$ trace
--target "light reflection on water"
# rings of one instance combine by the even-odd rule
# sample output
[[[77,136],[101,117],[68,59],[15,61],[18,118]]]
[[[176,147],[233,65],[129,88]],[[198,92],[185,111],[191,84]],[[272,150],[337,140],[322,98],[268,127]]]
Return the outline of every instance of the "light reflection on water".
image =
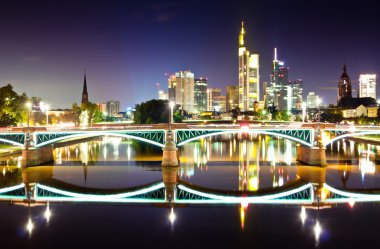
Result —
[[[288,140],[256,135],[245,137],[238,135],[227,135],[214,138],[204,139],[187,144],[180,149],[180,162],[179,175],[180,179],[201,186],[224,190],[252,191],[283,186],[297,178],[301,178],[319,185],[326,182],[330,185],[342,188],[380,188],[379,171],[376,162],[379,148],[350,141],[339,141],[331,146],[327,152],[329,164],[326,168],[313,167],[298,165],[295,160],[296,152],[296,144]],[[54,149],[55,160],[54,164],[50,165],[25,169],[20,168],[21,157],[14,157],[3,161],[1,167],[0,181],[1,186],[11,186],[26,180],[30,182],[37,182],[52,178],[74,185],[109,189],[139,186],[162,180],[161,164],[161,149],[157,149],[128,140],[105,138],[105,139]],[[303,207],[296,207],[298,214],[300,226],[313,229],[313,238],[318,244],[327,230],[326,220],[320,219],[318,215],[319,210],[307,210]],[[258,206],[243,202],[238,207],[238,212],[235,218],[239,217],[241,230],[247,230],[252,229],[252,221],[257,218],[252,216],[257,213]],[[181,211],[177,212],[172,206],[167,218],[170,222],[172,229],[181,225]],[[53,206],[51,210],[48,202],[43,214],[47,223],[53,223],[59,208]],[[30,236],[39,231],[38,223],[34,224],[32,218],[28,218],[26,228]],[[287,215],[294,210],[286,210]],[[354,201],[349,207],[354,207]],[[320,193],[323,199],[324,193]]]
[[[315,174],[315,167],[303,166],[296,162],[296,144],[289,140],[254,134],[247,135],[233,134],[201,139],[187,144],[180,148],[180,158],[179,179],[201,186],[224,190],[255,191],[261,189],[280,187],[302,175]],[[160,148],[129,140],[119,138],[105,137],[103,139],[54,149],[54,155],[55,159],[52,177],[74,184],[82,186],[112,188],[116,187],[139,186],[160,180],[161,176],[160,162],[162,153]],[[380,154],[380,147],[346,140],[340,140],[333,144],[327,149],[326,153],[329,164],[326,168],[317,170],[324,172],[326,181],[330,185],[343,188],[379,188],[379,176],[376,164],[377,159]],[[11,170],[12,166],[21,167],[21,157],[14,157],[2,162],[1,172],[4,178]]]

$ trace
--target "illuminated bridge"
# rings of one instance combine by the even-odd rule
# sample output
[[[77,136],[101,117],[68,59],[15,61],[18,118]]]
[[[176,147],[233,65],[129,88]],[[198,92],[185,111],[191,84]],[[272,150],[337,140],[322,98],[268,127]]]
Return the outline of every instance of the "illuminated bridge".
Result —
[[[286,124],[265,123],[261,124],[231,125],[230,124],[208,125],[171,124],[175,145],[181,146],[189,142],[203,138],[226,134],[261,134],[279,137],[294,141],[299,144],[303,145],[300,154],[299,160],[311,165],[324,165],[320,162],[313,163],[315,157],[323,154],[324,152],[314,150],[321,149],[337,140],[348,137],[354,137],[368,135],[376,135],[380,134],[380,127],[374,126],[369,127],[349,126],[343,126],[331,124],[308,124],[294,123]],[[44,162],[53,160],[51,151],[49,152],[47,148],[56,143],[64,141],[74,141],[87,138],[106,136],[111,136],[134,139],[160,147],[164,147],[168,134],[168,124],[159,124],[157,125],[134,125],[119,127],[100,127],[85,129],[65,129],[55,130],[51,129],[47,130],[34,130],[29,133],[25,132],[25,127],[23,132],[0,132],[0,141],[24,148],[33,149],[30,153],[40,154],[38,155],[32,155],[33,158],[49,158]],[[29,165],[38,165],[42,161],[38,161]],[[314,158],[305,158],[305,154]],[[27,157],[24,161],[28,164],[29,160]],[[322,158],[318,161],[326,160]],[[35,150],[41,147],[41,150]],[[318,148],[314,147],[318,144]]]

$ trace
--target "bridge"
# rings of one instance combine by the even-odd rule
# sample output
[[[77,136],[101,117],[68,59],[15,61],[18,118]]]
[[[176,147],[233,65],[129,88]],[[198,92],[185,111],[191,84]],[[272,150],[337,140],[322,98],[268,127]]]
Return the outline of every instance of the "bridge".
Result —
[[[311,164],[322,165],[325,160],[322,155],[326,146],[342,138],[369,135],[376,135],[380,134],[380,127],[374,126],[344,126],[332,124],[305,123],[307,124],[297,123],[284,124],[280,123],[264,123],[260,124],[208,124],[193,125],[189,124],[171,124],[172,135],[174,143],[178,146],[182,146],[187,143],[202,138],[225,134],[262,134],[280,137],[294,141],[302,146],[300,147],[298,160]],[[40,129],[32,128],[28,130],[26,128],[9,130],[0,132],[0,141],[6,143],[23,148],[23,152],[26,150],[24,163],[27,165],[37,165],[44,161],[52,161],[52,155],[50,145],[63,141],[74,141],[79,139],[103,136],[113,136],[133,139],[145,142],[155,146],[164,147],[167,141],[169,128],[168,124],[159,124],[157,125],[145,125],[111,126],[92,127],[85,129],[66,129],[44,128]]]

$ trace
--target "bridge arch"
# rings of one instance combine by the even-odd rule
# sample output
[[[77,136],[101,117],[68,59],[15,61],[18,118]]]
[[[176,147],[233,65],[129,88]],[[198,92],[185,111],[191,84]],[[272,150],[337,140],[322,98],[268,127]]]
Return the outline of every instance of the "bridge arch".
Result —
[[[24,143],[17,142],[7,139],[0,138],[0,142],[3,142],[11,144],[22,148],[24,147]]]
[[[51,133],[43,132],[34,134],[36,143],[35,147],[40,147],[55,143],[61,141],[68,139],[79,138],[87,138],[103,136],[112,136],[117,137],[128,138],[137,140],[151,144],[156,146],[163,147],[164,145],[165,131],[161,130],[156,130],[151,132],[154,134],[150,137],[148,133],[151,131],[111,131],[113,132],[107,131],[89,131],[77,132]]]
[[[274,136],[278,136],[304,145],[310,147],[312,147],[312,141],[314,140],[313,135],[313,134],[309,135],[309,141],[306,141],[301,139],[282,132],[277,132],[270,130],[259,129],[251,130],[245,131],[247,130],[240,130],[233,129],[235,130],[225,130],[221,131],[209,130],[203,134],[199,134],[195,136],[182,141],[178,141],[178,137],[180,137],[176,134],[176,135],[178,146],[181,146],[189,142],[197,140],[201,138],[205,138],[213,136],[226,134],[247,133],[251,134],[254,133],[268,135]],[[177,133],[178,131],[175,132]]]
[[[347,130],[348,131],[343,131],[343,133],[333,138],[324,143],[325,148],[326,147],[336,141],[347,137],[358,137],[366,135],[380,135],[380,130],[376,131],[375,130],[359,131],[361,130],[357,131],[351,132]],[[342,133],[342,131],[340,131],[341,133]]]

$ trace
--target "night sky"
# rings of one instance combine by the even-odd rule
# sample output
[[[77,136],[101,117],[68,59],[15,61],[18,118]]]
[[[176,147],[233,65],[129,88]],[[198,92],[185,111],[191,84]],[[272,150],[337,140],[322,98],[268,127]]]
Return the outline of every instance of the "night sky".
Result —
[[[121,111],[140,102],[157,97],[158,87],[167,91],[167,74],[182,70],[191,70],[198,77],[208,77],[210,87],[224,88],[229,84],[237,84],[238,60],[238,37],[241,21],[245,21],[247,49],[260,54],[261,82],[269,81],[269,77],[274,46],[278,48],[278,57],[290,67],[289,80],[304,79],[304,99],[308,91],[314,91],[321,95],[324,104],[335,103],[337,82],[341,74],[344,62],[353,83],[353,90],[358,88],[359,73],[380,73],[380,10],[376,1],[339,1],[332,3],[325,1],[234,1],[227,2],[211,1],[109,1],[5,1],[0,5],[0,86],[10,82],[18,93],[41,97],[54,108],[68,108],[75,102],[80,102],[83,83],[84,68],[86,68],[89,97],[91,102],[104,102],[111,99],[121,100]]]

